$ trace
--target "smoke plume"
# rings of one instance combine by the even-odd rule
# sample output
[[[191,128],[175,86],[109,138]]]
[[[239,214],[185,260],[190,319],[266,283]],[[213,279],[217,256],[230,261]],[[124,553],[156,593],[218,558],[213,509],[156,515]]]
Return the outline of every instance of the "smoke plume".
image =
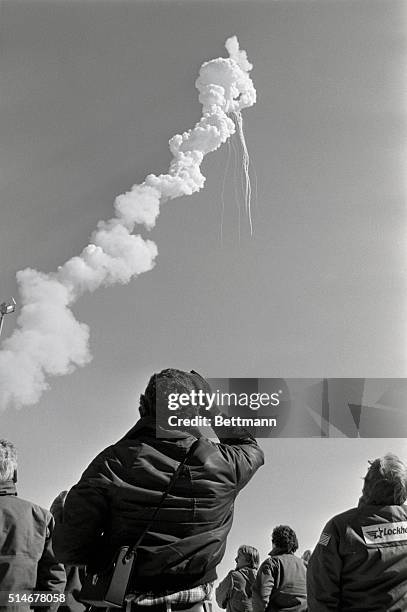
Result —
[[[228,39],[225,45],[230,57],[214,59],[202,65],[196,84],[203,109],[201,118],[191,130],[170,138],[169,146],[173,157],[167,174],[149,174],[141,184],[134,185],[129,191],[116,197],[114,204],[115,216],[107,221],[100,221],[81,254],[70,259],[53,273],[47,274],[28,268],[17,273],[20,296],[18,302],[21,307],[16,329],[11,336],[2,343],[0,354],[0,407],[36,404],[48,386],[47,377],[67,374],[90,361],[88,326],[74,319],[71,307],[84,292],[119,283],[126,284],[134,277],[152,269],[158,252],[155,243],[133,232],[137,224],[150,230],[154,227],[162,204],[168,200],[199,191],[204,186],[205,178],[199,168],[205,155],[219,148],[235,131],[235,123],[227,114],[239,115],[243,108],[252,106],[256,100],[256,92],[249,76],[252,67],[235,36]]]

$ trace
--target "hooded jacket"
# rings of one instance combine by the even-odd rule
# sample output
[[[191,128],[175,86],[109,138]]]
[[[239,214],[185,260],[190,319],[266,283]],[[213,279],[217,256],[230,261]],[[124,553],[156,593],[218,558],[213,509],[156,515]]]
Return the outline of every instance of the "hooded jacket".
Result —
[[[276,554],[272,550],[269,556],[261,565],[258,571],[255,583],[253,587],[253,611],[256,612],[283,612],[303,612],[307,610],[306,580],[306,567],[302,559],[291,553]]]
[[[0,482],[0,589],[3,597],[6,593],[15,594],[35,591],[46,591],[56,595],[64,592],[65,582],[65,571],[63,565],[56,562],[51,543],[51,539],[54,523],[52,515],[46,510],[28,501],[17,497],[16,488],[13,481]],[[18,610],[29,609],[29,604],[19,603]],[[2,599],[0,603],[0,609],[10,610]]]
[[[231,570],[222,582],[218,586],[215,593],[217,603],[222,608],[226,608],[227,612],[252,612],[252,589],[256,576],[257,570],[249,567],[245,567],[235,570]]]
[[[171,491],[138,549],[137,566],[132,578],[133,590],[173,592],[216,580],[216,567],[224,555],[227,535],[232,525],[234,500],[263,462],[263,454],[256,442],[244,429],[231,428],[231,437],[219,444],[202,437],[192,455],[182,469]],[[155,422],[149,417],[144,417],[121,440],[98,455],[69,493],[65,503],[63,523],[56,528],[55,547],[58,558],[65,563],[81,565],[91,563],[100,543],[110,559],[119,546],[133,543],[151,518],[175,470],[196,439],[192,434],[181,431],[162,431],[163,438],[157,437]]]
[[[371,612],[400,611],[407,609],[407,506],[386,506],[362,505],[336,516],[327,523],[309,562],[307,575],[308,581],[308,599],[310,612],[327,612],[331,610],[353,612],[367,610]]]

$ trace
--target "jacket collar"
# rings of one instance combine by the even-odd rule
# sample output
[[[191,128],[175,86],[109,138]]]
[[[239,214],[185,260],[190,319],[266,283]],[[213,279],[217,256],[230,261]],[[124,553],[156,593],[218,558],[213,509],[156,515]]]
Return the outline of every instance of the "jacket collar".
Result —
[[[289,553],[285,550],[275,547],[268,553],[270,557],[275,556],[286,554],[295,554],[293,553]]]
[[[5,495],[12,495],[16,496],[17,495],[16,486],[14,482],[15,481],[9,480],[8,481],[0,482],[0,496]]]

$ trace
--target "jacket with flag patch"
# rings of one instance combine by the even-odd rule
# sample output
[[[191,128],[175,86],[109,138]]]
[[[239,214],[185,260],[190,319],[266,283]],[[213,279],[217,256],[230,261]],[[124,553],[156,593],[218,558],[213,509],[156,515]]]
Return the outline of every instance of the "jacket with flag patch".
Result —
[[[364,505],[338,515],[329,521],[322,531],[319,541],[310,559],[307,572],[308,594],[309,612],[323,612],[345,610],[351,612],[366,610],[373,612],[398,611],[407,610],[407,506],[384,506]]]

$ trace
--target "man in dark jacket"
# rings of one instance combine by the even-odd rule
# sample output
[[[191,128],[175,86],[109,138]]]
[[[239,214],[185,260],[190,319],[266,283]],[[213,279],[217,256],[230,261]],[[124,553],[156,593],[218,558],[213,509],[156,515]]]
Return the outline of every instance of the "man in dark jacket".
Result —
[[[17,455],[14,445],[5,440],[0,440],[0,591],[1,595],[0,609],[9,610],[11,606],[19,610],[30,609],[29,597],[34,591],[43,592],[44,603],[50,604],[40,609],[56,609],[62,600],[65,584],[65,573],[63,565],[56,562],[51,543],[51,537],[54,524],[52,516],[48,511],[30,502],[17,497],[16,487]]]
[[[222,608],[226,608],[227,612],[252,612],[252,588],[256,577],[257,569],[259,565],[259,553],[257,549],[248,545],[243,545],[239,547],[236,559],[236,566],[235,570],[231,570],[224,579],[218,586],[215,593],[217,603]]]
[[[273,529],[272,540],[273,547],[268,557],[259,568],[253,590],[253,612],[303,612],[307,610],[306,586],[306,567],[303,561],[293,553],[299,548],[296,533],[288,526],[282,525]]]
[[[389,454],[372,462],[365,478],[363,490],[358,507],[333,517],[324,528],[308,565],[308,599],[310,612],[325,612],[343,610],[353,612],[367,610],[371,612],[400,611],[407,609],[407,506],[403,505],[407,497],[407,467],[394,455]]]
[[[137,567],[132,579],[131,590],[147,592],[158,597],[206,585],[216,579],[216,567],[224,555],[227,535],[232,525],[234,500],[239,491],[245,486],[263,462],[263,454],[256,442],[247,431],[239,428],[223,428],[221,444],[200,436],[199,430],[177,429],[163,426],[156,417],[156,407],[168,405],[168,398],[188,394],[211,391],[206,381],[199,374],[170,369],[153,376],[140,400],[140,420],[120,441],[106,449],[95,458],[68,495],[65,506],[63,523],[56,529],[55,548],[60,560],[68,564],[85,565],[91,563],[102,533],[108,556],[112,557],[118,546],[134,543],[154,512],[175,470],[195,442],[194,451],[181,472],[138,550]],[[191,417],[198,415],[197,408],[190,403],[176,412],[177,417]],[[209,417],[215,413],[212,409],[204,413]]]

